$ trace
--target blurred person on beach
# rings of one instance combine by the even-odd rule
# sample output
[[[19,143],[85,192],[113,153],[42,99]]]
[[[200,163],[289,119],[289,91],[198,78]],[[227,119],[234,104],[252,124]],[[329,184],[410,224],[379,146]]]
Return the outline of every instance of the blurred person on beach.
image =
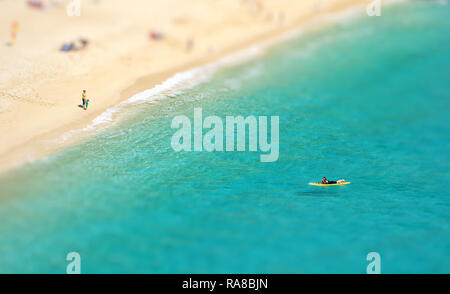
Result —
[[[42,1],[38,0],[28,0],[27,3],[27,4],[30,8],[39,9],[44,9],[45,5],[46,4]]]
[[[87,110],[88,106],[88,105],[90,101],[89,99],[86,99],[85,103],[84,110]]]
[[[19,28],[19,23],[17,21],[13,21],[15,22],[12,22],[11,31],[11,45],[15,45],[17,37],[17,35]]]
[[[164,38],[164,35],[162,31],[158,30],[151,30],[149,34],[150,39],[155,40],[160,40]]]
[[[84,38],[80,38],[79,40],[75,42],[65,43],[61,46],[60,51],[66,52],[75,51],[81,50],[86,48],[88,46],[89,42],[90,41]]]

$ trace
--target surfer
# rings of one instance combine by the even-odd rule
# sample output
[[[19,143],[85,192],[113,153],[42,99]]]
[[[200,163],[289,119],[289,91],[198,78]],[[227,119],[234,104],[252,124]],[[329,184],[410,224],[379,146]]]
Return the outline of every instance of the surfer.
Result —
[[[309,185],[315,186],[319,186],[323,187],[327,186],[344,185],[350,184],[350,182],[347,182],[343,179],[341,179],[337,181],[330,181],[325,177],[323,177],[322,182],[316,183],[309,183]]]
[[[86,90],[83,90],[82,95],[82,102],[83,108],[85,108],[86,100]]]
[[[343,180],[334,181],[330,181],[325,178],[327,177],[323,177],[323,179],[321,183],[324,184],[337,184],[345,182],[345,180],[341,179]]]
[[[347,182],[343,179],[341,179],[337,181],[330,181],[325,177],[323,177],[322,181],[318,183],[309,183],[309,185],[318,186],[322,186],[322,187],[327,186],[342,185],[346,185],[351,183],[349,182]]]
[[[327,177],[323,177],[322,182],[320,183],[325,184],[335,184],[338,182],[334,181],[330,181],[325,178]]]

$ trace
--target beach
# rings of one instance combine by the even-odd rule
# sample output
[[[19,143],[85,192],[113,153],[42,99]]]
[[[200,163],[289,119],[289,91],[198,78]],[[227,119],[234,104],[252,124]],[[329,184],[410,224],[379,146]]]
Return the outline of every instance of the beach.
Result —
[[[81,1],[81,16],[67,16],[66,7],[71,1],[58,1],[59,5],[46,9],[27,8],[25,1],[4,0],[0,2],[0,34],[4,39],[0,51],[0,99],[0,131],[2,135],[0,147],[0,171],[4,171],[41,158],[83,139],[89,132],[79,133],[62,143],[60,137],[70,131],[86,128],[92,121],[106,110],[139,93],[161,83],[178,72],[209,63],[229,54],[296,29],[315,18],[328,13],[341,11],[357,5],[362,11],[368,1],[311,1],[254,1],[250,0],[220,1],[139,1]],[[82,37],[90,41],[86,49],[72,52],[59,52],[60,45]],[[9,41],[10,27],[12,21],[17,21],[19,25],[16,44],[12,46],[3,45]],[[90,103],[88,112],[79,107],[82,89],[86,89]],[[151,40],[148,36],[151,30],[163,32],[164,39]]]

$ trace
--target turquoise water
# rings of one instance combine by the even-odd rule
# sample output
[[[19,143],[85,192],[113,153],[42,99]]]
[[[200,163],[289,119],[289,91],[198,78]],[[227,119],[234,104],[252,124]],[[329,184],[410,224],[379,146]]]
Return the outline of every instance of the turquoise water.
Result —
[[[380,252],[382,273],[450,273],[449,197],[450,171],[450,70],[450,6],[429,2],[413,2],[384,8],[382,16],[377,18],[362,17],[334,26],[318,29],[271,49],[265,56],[219,72],[210,80],[179,95],[153,104],[141,104],[118,123],[101,131],[83,143],[0,178],[0,273],[66,273],[66,253],[73,251],[81,253],[82,273],[365,273],[368,252]],[[274,163],[260,163],[258,152],[175,153],[171,148],[171,120],[176,115],[193,116],[193,107],[201,107],[205,116],[248,115],[278,115],[280,119],[280,158]],[[320,180],[323,175],[331,179],[345,178],[353,183],[346,186],[320,188],[308,186],[308,182]]]

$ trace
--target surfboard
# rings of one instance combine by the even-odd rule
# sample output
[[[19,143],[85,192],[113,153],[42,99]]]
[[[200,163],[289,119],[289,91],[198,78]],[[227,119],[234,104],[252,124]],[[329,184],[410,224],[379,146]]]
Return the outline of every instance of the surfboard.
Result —
[[[309,183],[309,185],[317,186],[321,186],[321,187],[325,186],[329,186],[344,185],[350,184],[350,182],[341,182],[343,183],[330,184],[314,183]]]

